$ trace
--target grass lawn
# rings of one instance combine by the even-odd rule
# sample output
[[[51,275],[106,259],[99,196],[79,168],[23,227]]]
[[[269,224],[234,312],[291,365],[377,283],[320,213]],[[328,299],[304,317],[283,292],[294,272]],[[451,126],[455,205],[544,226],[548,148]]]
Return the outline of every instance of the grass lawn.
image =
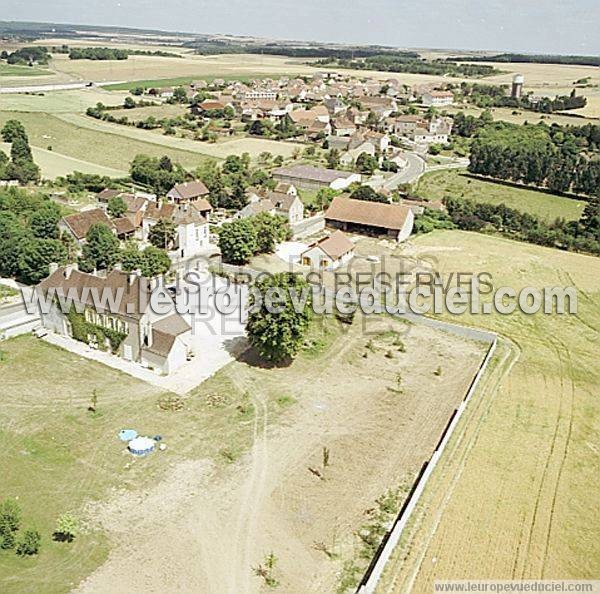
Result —
[[[578,315],[464,315],[455,321],[499,332],[513,342],[513,356],[503,364],[497,363],[478,397],[471,405],[421,501],[417,519],[396,551],[379,592],[391,594],[432,592],[435,579],[593,579],[600,574],[600,519],[596,511],[600,488],[597,478],[600,443],[600,422],[598,338],[600,327],[600,259],[473,233],[451,231],[435,232],[412,240],[411,255],[433,262],[442,274],[490,271],[495,286],[524,287],[575,286],[578,294]]]
[[[0,76],[12,77],[29,76],[43,76],[52,74],[49,70],[21,65],[11,64],[0,62]]]
[[[209,157],[199,152],[195,153],[188,150],[181,150],[160,142],[162,137],[157,137],[156,142],[147,142],[135,138],[77,125],[51,114],[35,113],[15,113],[3,111],[0,114],[0,126],[8,119],[18,119],[25,125],[32,146],[44,148],[51,146],[54,152],[83,161],[117,170],[128,171],[130,162],[138,153],[158,157],[165,155],[189,168],[194,168]],[[117,128],[129,129],[124,125]]]
[[[452,196],[465,198],[480,202],[495,204],[503,203],[508,207],[512,208],[538,216],[547,221],[554,221],[558,216],[569,220],[579,220],[586,203],[582,201],[531,189],[514,187],[468,176],[465,172],[457,170],[443,170],[432,172],[425,175],[419,180],[417,187],[417,193],[424,198],[434,200],[440,200],[447,196]]]
[[[82,358],[29,336],[24,336],[1,343],[3,356],[0,360],[0,472],[2,479],[0,498],[17,497],[22,510],[22,528],[35,527],[42,534],[42,547],[39,556],[23,559],[15,555],[14,550],[0,551],[0,591],[4,594],[65,593],[107,559],[109,545],[102,531],[89,527],[71,543],[53,542],[52,535],[58,516],[66,512],[86,518],[85,506],[91,502],[105,500],[117,490],[139,489],[156,483],[171,466],[189,458],[210,460],[219,467],[237,459],[251,443],[254,409],[247,401],[243,384],[232,380],[232,366],[227,366],[184,398],[184,409],[175,412],[162,410],[157,404],[167,395],[156,388],[98,363]],[[122,428],[134,428],[143,435],[161,434],[169,449],[143,459],[133,459],[117,436]],[[267,391],[272,402],[270,415],[273,420],[288,404],[281,396],[289,391],[284,379]],[[337,326],[314,327],[313,337],[325,355],[338,333]],[[93,389],[98,391],[97,413],[87,411]],[[300,360],[315,356],[311,352],[300,356]]]

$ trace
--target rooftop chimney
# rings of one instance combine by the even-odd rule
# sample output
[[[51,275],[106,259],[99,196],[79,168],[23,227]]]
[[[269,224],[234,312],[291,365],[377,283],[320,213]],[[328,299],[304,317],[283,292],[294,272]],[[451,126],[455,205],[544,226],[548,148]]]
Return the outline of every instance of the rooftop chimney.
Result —
[[[56,262],[52,262],[48,264],[49,271],[49,275],[51,275],[57,271],[58,269],[58,265]]]
[[[71,275],[74,270],[78,270],[78,265],[75,261],[75,263],[67,264],[69,265],[65,266],[64,275],[66,279],[69,279]]]

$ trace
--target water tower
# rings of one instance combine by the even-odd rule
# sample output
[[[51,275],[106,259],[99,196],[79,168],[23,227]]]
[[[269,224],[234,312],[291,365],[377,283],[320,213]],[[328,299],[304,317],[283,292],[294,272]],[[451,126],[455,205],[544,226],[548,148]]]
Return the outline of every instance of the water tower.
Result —
[[[515,74],[512,82],[511,97],[517,99],[521,98],[522,94],[523,87],[524,81],[524,76],[521,74]]]

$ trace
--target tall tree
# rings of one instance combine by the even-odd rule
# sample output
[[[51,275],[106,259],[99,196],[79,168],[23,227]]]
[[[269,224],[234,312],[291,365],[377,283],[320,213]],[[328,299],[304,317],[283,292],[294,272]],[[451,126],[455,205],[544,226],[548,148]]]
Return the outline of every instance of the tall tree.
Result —
[[[172,221],[162,218],[155,225],[151,227],[148,237],[149,242],[155,247],[163,249],[171,249],[174,243],[176,231],[175,225]]]
[[[262,298],[260,304],[256,303],[256,296],[251,294],[250,301],[251,310],[248,319],[246,330],[250,342],[266,360],[280,362],[292,359],[298,352],[303,342],[312,318],[312,312],[309,286],[305,279],[293,273],[278,273],[259,280],[254,287]]]
[[[102,223],[95,223],[90,228],[86,235],[86,242],[83,247],[82,252],[82,267],[87,270],[94,269],[100,270],[105,269],[111,269],[118,260],[120,254],[119,249],[119,241],[108,226]]]
[[[222,257],[225,262],[238,265],[246,264],[257,251],[257,243],[256,230],[251,220],[247,219],[238,219],[228,223],[224,223],[220,229],[219,236],[219,247],[221,251]]]

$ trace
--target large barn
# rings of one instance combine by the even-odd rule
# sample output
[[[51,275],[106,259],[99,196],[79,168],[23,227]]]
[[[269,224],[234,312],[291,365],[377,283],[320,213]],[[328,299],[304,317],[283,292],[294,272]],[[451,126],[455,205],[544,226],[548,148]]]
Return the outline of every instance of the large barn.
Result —
[[[411,209],[405,206],[385,203],[364,201],[339,196],[334,199],[325,214],[326,224],[339,229],[372,235],[380,235],[384,234],[400,242],[408,238],[412,232],[414,221],[414,216]]]

